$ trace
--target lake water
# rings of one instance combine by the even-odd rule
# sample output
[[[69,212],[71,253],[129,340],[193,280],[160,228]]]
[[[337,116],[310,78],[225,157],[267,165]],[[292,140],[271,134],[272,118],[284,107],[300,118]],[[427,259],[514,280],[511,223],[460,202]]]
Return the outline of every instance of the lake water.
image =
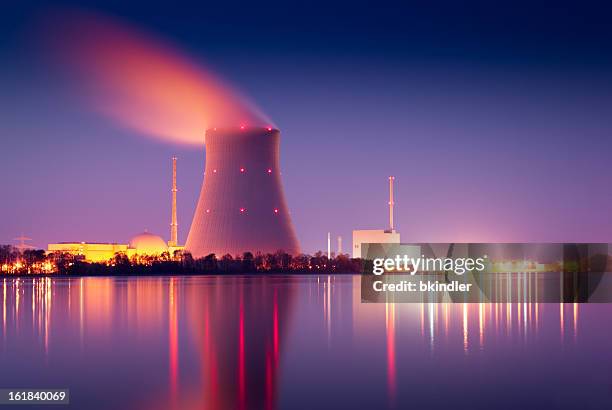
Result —
[[[37,279],[0,279],[0,388],[70,388],[70,408],[97,409],[282,409],[395,408],[434,409],[612,409],[612,304],[366,304],[360,302],[360,276],[272,276],[170,277]]]

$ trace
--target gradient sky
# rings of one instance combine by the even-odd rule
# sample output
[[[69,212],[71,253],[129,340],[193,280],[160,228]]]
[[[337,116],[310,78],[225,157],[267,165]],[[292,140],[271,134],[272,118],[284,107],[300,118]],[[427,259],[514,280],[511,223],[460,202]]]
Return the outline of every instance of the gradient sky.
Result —
[[[125,241],[145,228],[168,238],[170,213],[170,156],[179,156],[179,241],[185,241],[199,192],[205,158],[203,148],[152,139],[99,115],[80,102],[70,79],[48,61],[38,25],[47,14],[77,9],[109,16],[153,35],[210,69],[249,97],[272,119],[282,132],[281,159],[286,195],[304,252],[326,248],[326,232],[344,236],[345,250],[350,248],[351,229],[385,229],[387,221],[387,175],[396,175],[396,224],[404,241],[612,241],[612,171],[609,160],[612,150],[612,12],[603,2],[470,2],[378,3],[375,9],[362,2],[205,3],[19,1],[3,7],[0,16],[0,116],[2,199],[0,203],[0,243],[9,243],[23,231],[40,248],[53,241]]]

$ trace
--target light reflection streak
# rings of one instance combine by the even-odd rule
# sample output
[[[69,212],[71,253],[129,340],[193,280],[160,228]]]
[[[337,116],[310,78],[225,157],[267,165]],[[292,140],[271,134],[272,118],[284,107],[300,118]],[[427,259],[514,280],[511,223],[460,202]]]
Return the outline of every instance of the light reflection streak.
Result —
[[[425,336],[425,329],[424,327],[425,323],[424,312],[425,306],[424,308],[424,303],[420,303],[420,327],[421,335]]]
[[[435,328],[434,308],[435,308],[434,304],[430,303],[428,305],[428,314],[430,329],[429,327],[430,339],[430,351],[433,351],[434,346]]]
[[[52,285],[51,279],[47,277],[45,280],[45,301],[44,305],[45,311],[44,339],[45,357],[48,358],[49,342],[49,324],[51,320],[51,309],[52,293],[52,289],[51,285]]]
[[[524,302],[522,303],[523,307],[523,335],[525,339],[527,336],[527,327],[528,323],[527,318],[527,303]]]
[[[499,303],[495,303],[495,330],[497,334],[499,330]]]
[[[265,409],[270,410],[273,408],[273,397],[272,374],[272,360],[269,349],[266,353],[266,364],[265,381],[266,379],[265,388]]]
[[[201,373],[204,377],[204,386],[202,390],[203,397],[212,409],[219,408],[219,398],[218,393],[219,389],[218,376],[216,357],[214,353],[216,346],[214,345],[213,338],[211,334],[211,328],[210,305],[207,298],[203,300],[204,307],[204,329],[202,351],[202,366]]]
[[[463,310],[463,343],[464,353],[468,354],[468,317],[467,304],[463,302],[462,306]]]
[[[36,286],[36,280],[35,278],[32,282],[32,294],[31,301],[32,321],[32,329],[34,332],[35,328],[36,322],[34,319],[35,317],[36,305],[36,298],[34,297]]]
[[[479,345],[482,350],[484,343],[484,305],[480,302],[478,308],[479,312]]]
[[[535,322],[536,336],[537,336],[539,328],[539,303],[535,303]]]
[[[445,337],[448,337],[449,327],[449,303],[444,303],[444,327]]]
[[[278,293],[276,287],[274,290],[273,319],[273,341],[274,359],[275,363],[278,363],[279,355],[279,326],[278,303]]]
[[[238,391],[239,395],[238,400],[240,409],[246,409],[246,385],[245,362],[245,332],[244,325],[245,327],[244,318],[244,290],[242,285],[240,288],[239,326],[239,336],[238,369]]]
[[[178,315],[176,301],[176,293],[175,284],[176,278],[171,278],[169,282],[168,296],[169,298],[169,366],[170,391],[170,395],[173,405],[176,405],[176,402],[178,394],[178,376],[179,372],[178,351]]]
[[[79,283],[79,327],[80,347],[83,351],[84,343],[84,278],[80,278]]]
[[[559,305],[560,309],[559,312],[560,310],[559,318],[560,316],[560,332],[561,342],[563,342],[564,338],[564,303],[560,303]]]
[[[43,288],[42,284],[44,279],[39,279],[36,284],[35,294],[38,301],[37,320],[38,325],[37,327],[38,335],[43,335],[43,310],[42,306],[43,302]]]
[[[327,311],[328,307],[327,304],[326,289],[326,285],[324,281],[323,283],[323,319],[325,324],[327,324]],[[320,284],[319,277],[317,277],[317,299],[319,299],[320,292],[319,291]]]
[[[6,279],[3,279],[3,330],[4,342],[6,342],[7,334],[7,313],[6,315],[7,307],[7,294]]]
[[[387,375],[389,400],[392,406],[395,402],[396,388],[396,361],[395,338],[395,303],[386,303],[385,306],[386,329],[387,355]]]
[[[574,302],[573,305],[573,329],[574,343],[576,340],[577,336],[577,332],[578,312],[578,303]]]
[[[435,312],[434,316],[435,318],[435,330],[436,334],[439,333],[440,329],[439,310],[440,303],[436,303],[435,306]]]
[[[328,275],[327,282],[327,327],[328,345],[331,341],[331,288],[331,276]]]
[[[527,306],[528,318],[527,322],[528,321],[530,327],[529,328],[530,332],[532,330],[531,327],[533,325],[532,314],[532,303],[530,302],[526,304]]]
[[[512,323],[512,303],[506,303],[506,334],[510,336],[510,332]]]
[[[15,282],[15,322],[17,330],[19,330],[19,315],[20,295],[20,287],[19,289],[20,282],[19,277]]]
[[[521,325],[521,303],[516,303],[517,315],[517,328],[519,331],[520,333]]]

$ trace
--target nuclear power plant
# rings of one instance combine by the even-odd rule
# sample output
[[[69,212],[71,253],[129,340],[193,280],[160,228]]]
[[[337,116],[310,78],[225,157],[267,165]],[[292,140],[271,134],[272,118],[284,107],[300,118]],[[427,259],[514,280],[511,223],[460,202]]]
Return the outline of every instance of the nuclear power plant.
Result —
[[[282,187],[279,156],[280,134],[279,129],[241,126],[234,128],[216,128],[207,130],[205,140],[206,161],[204,180],[192,223],[184,249],[197,258],[213,253],[218,257],[228,254],[234,256],[249,251],[255,253],[273,253],[279,250],[295,255],[300,254],[300,247],[292,223]]]
[[[172,164],[170,239],[166,244],[161,237],[145,232],[132,238],[128,244],[112,243],[65,242],[48,244],[48,252],[64,252],[83,256],[86,261],[99,262],[107,261],[117,253],[125,253],[129,257],[136,255],[160,255],[167,251],[171,255],[184,249],[197,258],[214,253],[219,258],[227,254],[234,256],[247,252],[258,253],[274,253],[280,250],[296,256],[301,251],[292,223],[282,188],[279,157],[280,131],[272,128],[237,127],[207,130],[205,139],[206,163],[202,188],[185,247],[178,245],[177,190],[177,159],[173,156]]]

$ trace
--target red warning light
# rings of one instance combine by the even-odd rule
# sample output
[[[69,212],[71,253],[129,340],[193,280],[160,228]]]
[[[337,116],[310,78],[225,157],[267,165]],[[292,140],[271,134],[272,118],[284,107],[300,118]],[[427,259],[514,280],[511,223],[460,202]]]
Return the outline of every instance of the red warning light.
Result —
[[[240,168],[240,172],[243,173],[245,172],[245,168]]]
[[[268,131],[272,131],[272,127],[267,127],[267,129]]]
[[[240,127],[241,130],[244,130],[245,128],[244,124],[243,126],[242,124]]]
[[[277,214],[279,210],[276,208],[274,209],[274,213],[276,213]]]
[[[272,170],[269,168],[267,171],[269,174],[272,173]]]
[[[243,213],[245,212],[245,208],[240,208],[240,212]]]
[[[206,209],[206,213],[210,213],[210,209]]]
[[[213,173],[217,173],[217,169],[213,169]]]

